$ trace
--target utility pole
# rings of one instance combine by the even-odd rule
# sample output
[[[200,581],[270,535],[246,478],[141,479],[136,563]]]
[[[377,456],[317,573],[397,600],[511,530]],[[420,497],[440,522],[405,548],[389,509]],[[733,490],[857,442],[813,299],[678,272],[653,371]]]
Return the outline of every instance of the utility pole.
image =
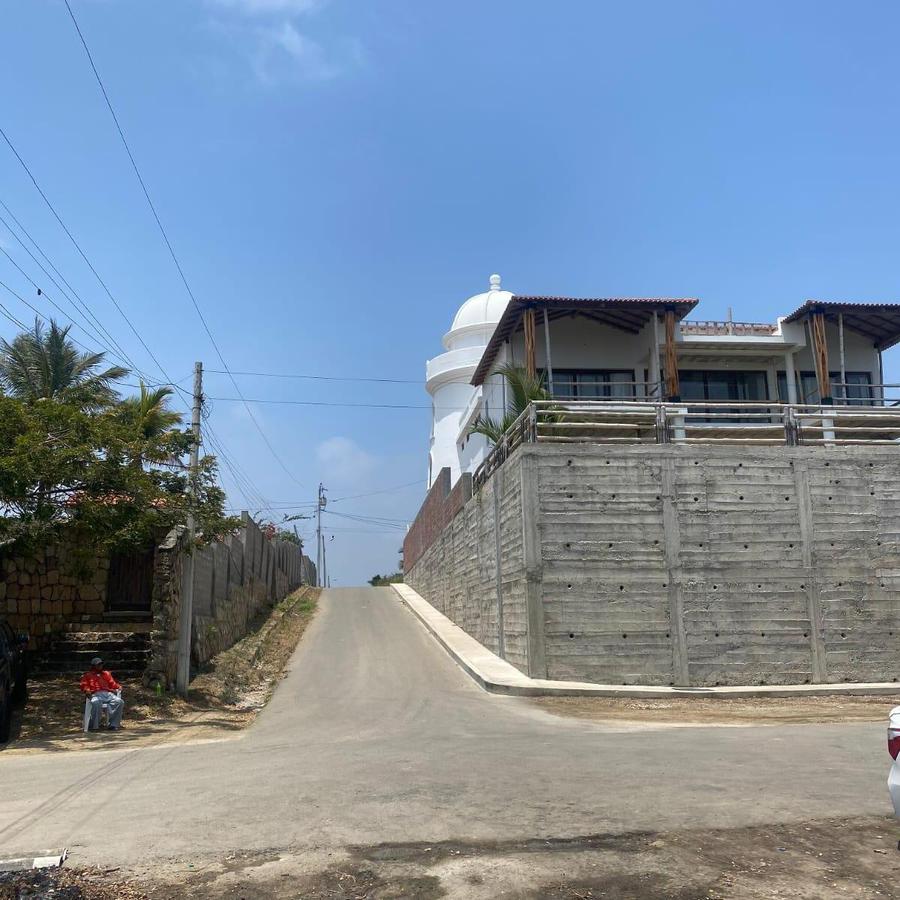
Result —
[[[187,552],[184,558],[176,675],[176,690],[181,696],[187,697],[190,669],[194,567],[194,548],[196,532],[196,526],[193,507],[196,499],[196,480],[199,462],[201,410],[202,404],[202,362],[195,362],[194,374],[193,399],[191,427],[193,438],[190,454],[190,464],[188,478]]]
[[[321,514],[327,503],[325,495],[325,488],[320,481],[318,492],[317,513],[317,557],[316,568],[317,586],[321,587],[325,586],[324,575],[324,568],[325,552],[321,524]]]
[[[303,540],[299,536],[298,530],[295,523],[293,526],[293,531],[298,543],[301,558],[299,578],[300,583],[301,587],[303,584],[303,566],[302,562],[303,556]]]

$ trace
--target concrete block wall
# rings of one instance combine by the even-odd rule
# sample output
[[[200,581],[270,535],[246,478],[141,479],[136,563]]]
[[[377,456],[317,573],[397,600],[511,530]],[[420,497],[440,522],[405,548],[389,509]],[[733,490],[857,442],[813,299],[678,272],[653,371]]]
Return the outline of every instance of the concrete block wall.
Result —
[[[233,644],[248,632],[253,621],[266,607],[282,599],[301,584],[301,576],[304,571],[302,551],[296,543],[269,540],[249,517],[245,516],[243,525],[238,534],[195,551],[194,570],[193,627],[193,658],[196,663],[201,664]]]
[[[707,685],[895,680],[900,677],[900,451],[890,447],[726,447],[659,445],[537,444],[520,447],[459,513],[407,573],[408,583],[476,638],[531,675],[605,683]],[[498,622],[493,509],[495,494],[500,501],[500,540],[503,628]]]
[[[521,461],[514,457],[448,523],[405,575],[405,581],[436,607],[484,645],[524,670],[528,665],[525,595],[526,573],[521,553],[522,537],[522,508]]]
[[[302,584],[315,584],[315,567],[294,542],[270,541],[250,518],[246,517],[239,533],[193,551],[192,656],[194,664],[202,664],[247,634],[254,619],[270,605],[282,599]],[[145,676],[147,683],[157,680],[166,685],[173,683],[176,669],[178,629],[181,612],[182,579],[188,550],[182,532],[173,532],[157,550],[152,607],[151,661]]]

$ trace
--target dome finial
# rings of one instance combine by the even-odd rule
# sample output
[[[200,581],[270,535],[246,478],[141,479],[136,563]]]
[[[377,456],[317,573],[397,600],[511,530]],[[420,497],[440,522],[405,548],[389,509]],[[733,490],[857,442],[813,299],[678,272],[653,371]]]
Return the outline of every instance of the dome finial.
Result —
[[[494,274],[490,276],[490,291],[499,291],[501,288],[501,276],[498,274]]]

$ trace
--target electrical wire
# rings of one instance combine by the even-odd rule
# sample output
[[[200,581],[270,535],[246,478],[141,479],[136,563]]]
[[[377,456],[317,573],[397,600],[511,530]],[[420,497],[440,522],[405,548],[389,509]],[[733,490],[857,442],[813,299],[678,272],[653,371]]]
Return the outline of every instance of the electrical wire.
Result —
[[[259,398],[247,398],[242,395],[238,397],[210,397],[209,399],[219,402],[251,403],[264,404],[351,408],[390,409],[404,409],[421,410],[439,409],[443,407],[433,407],[429,405],[389,404],[321,401],[286,400]]]
[[[249,376],[284,379],[315,380],[324,381],[386,383],[393,384],[422,384],[421,379],[401,379],[370,377],[342,376],[330,376],[307,374],[289,374],[249,371],[243,371],[233,370],[229,372],[218,370],[210,369],[209,372],[213,374],[229,374],[238,376]]]
[[[330,499],[329,503],[335,503],[350,499],[356,499],[385,494],[391,494],[396,493],[408,488],[416,486],[425,487],[425,481],[421,479],[405,484],[393,487],[360,494]]]
[[[28,166],[2,127],[0,127],[0,135],[8,146],[26,173],[46,205],[75,248],[86,264],[144,349],[163,374],[166,379],[170,380],[158,359],[139,332],[94,266],[39,184]]]
[[[53,299],[45,290],[35,283],[31,277],[18,264],[4,247],[0,246],[0,251],[19,272],[37,291],[38,295],[43,297],[75,327],[82,331],[91,339],[97,342],[106,352],[115,357],[117,355],[106,346],[96,333],[87,329],[81,324],[73,319],[70,314],[57,303]],[[20,297],[19,299],[39,315],[44,315],[38,309]],[[128,360],[120,359],[127,364],[133,366]]]
[[[50,259],[31,234],[1,198],[0,204],[19,229],[27,238],[68,289],[72,296],[67,293],[25,243],[14,228],[0,215],[0,220],[9,232],[57,289],[72,305],[77,310],[84,309],[85,321],[91,320],[95,323],[100,332],[105,335],[109,342],[115,349],[120,359],[133,369],[137,369],[134,362],[103,324],[90,307],[81,297]],[[78,304],[71,297],[77,298]]]
[[[144,179],[137,164],[85,38],[68,0],[63,0],[78,35],[127,155],[167,248],[179,275],[197,314],[223,368],[229,376],[238,395],[242,396],[239,385],[230,371],[227,363],[197,301],[150,195]],[[286,474],[300,486],[304,486],[286,466],[260,425],[246,401],[243,401],[248,415],[274,458]]]

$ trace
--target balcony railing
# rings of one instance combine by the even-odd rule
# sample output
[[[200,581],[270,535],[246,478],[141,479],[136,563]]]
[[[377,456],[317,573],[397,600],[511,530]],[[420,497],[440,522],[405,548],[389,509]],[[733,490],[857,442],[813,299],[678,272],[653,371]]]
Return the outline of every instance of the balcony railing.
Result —
[[[491,451],[474,475],[475,488],[479,488],[519,445],[534,442],[561,443],[646,444],[767,445],[809,446],[883,445],[900,446],[900,405],[872,406],[723,401],[655,402],[651,400],[632,400],[612,399],[568,402],[557,400],[535,401],[518,417]]]

